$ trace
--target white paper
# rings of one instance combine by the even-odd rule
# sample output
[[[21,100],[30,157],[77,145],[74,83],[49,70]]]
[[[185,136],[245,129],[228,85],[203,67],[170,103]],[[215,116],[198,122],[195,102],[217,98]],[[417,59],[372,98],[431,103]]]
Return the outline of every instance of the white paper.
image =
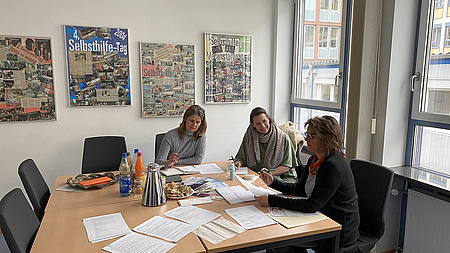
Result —
[[[185,174],[195,174],[200,172],[194,167],[192,166],[184,166],[182,167],[177,167],[176,169],[180,170],[181,171]]]
[[[191,198],[178,200],[179,205],[182,206],[189,206],[201,204],[213,203],[212,199],[208,196],[209,197],[195,198]]]
[[[246,191],[243,187],[239,186],[234,186],[230,187],[225,187],[216,189],[217,192],[231,204],[243,203],[243,202],[256,200],[255,199],[252,193],[248,191]]]
[[[195,234],[210,242],[214,244],[220,243],[222,241],[230,238],[236,235],[245,231],[244,228],[230,221],[229,221],[222,217],[211,222],[202,225],[195,230],[194,231]]]
[[[135,233],[131,233],[102,248],[104,250],[113,253],[163,253],[167,252],[171,249],[176,246],[176,244],[167,242],[157,239]]]
[[[246,167],[240,167],[239,169],[235,171],[235,174],[241,174],[245,175],[248,174],[248,168]]]
[[[251,229],[265,226],[277,223],[254,206],[250,205],[251,206],[246,206],[228,209],[225,210],[233,219],[246,229]]]
[[[242,184],[251,192],[256,196],[259,196],[267,194],[278,194],[280,193],[269,189],[261,187],[258,187],[252,184],[237,176],[236,177],[240,182]]]
[[[224,171],[218,166],[214,163],[211,164],[195,165],[195,168],[202,174],[209,174],[220,173],[224,173]]]
[[[319,215],[317,212],[313,213],[307,213],[289,210],[278,207],[267,207],[268,210],[270,215],[273,217],[293,217],[306,216],[310,216]]]
[[[176,208],[175,208],[164,213],[164,215],[192,224],[197,225],[201,225],[210,221],[222,215],[205,209],[204,209],[193,206],[180,206]]]
[[[168,168],[170,169],[161,170],[161,173],[165,175],[166,176],[178,175],[182,175],[184,174],[181,170],[174,168]]]
[[[131,233],[131,231],[122,217],[121,213],[115,213],[111,214],[82,219],[85,227],[88,237],[89,241],[93,243],[121,236],[127,234]]]
[[[142,233],[160,238],[169,241],[174,242],[178,241],[191,232],[197,228],[197,225],[187,224],[182,222],[169,219],[159,216],[154,216],[152,218],[137,226],[132,230]]]

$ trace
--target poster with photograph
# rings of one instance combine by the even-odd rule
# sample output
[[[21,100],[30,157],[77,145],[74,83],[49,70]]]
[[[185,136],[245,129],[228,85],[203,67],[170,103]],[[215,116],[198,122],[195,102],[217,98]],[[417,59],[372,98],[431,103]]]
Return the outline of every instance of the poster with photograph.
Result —
[[[129,66],[129,54],[128,29],[96,27],[70,26],[65,26],[65,32],[67,55],[70,106],[74,107],[85,106],[131,105],[130,91]]]
[[[142,101],[142,117],[155,117],[182,116],[185,110],[195,103],[195,50],[194,45],[158,43],[148,43],[140,42],[141,62]]]
[[[239,35],[219,34],[205,33],[205,104],[236,103],[249,103],[251,100],[251,65],[252,35]]]
[[[50,38],[11,36],[0,36],[0,122],[33,121],[56,120],[53,77],[52,54]]]

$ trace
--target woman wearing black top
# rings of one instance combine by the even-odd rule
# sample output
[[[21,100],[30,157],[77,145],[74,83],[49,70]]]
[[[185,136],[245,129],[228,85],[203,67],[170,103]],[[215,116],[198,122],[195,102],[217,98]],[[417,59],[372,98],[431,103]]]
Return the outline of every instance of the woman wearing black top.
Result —
[[[354,244],[359,235],[358,229],[359,225],[359,219],[358,202],[354,179],[350,168],[344,156],[340,151],[343,143],[343,133],[337,121],[331,116],[314,117],[305,122],[307,129],[306,135],[307,149],[314,154],[310,157],[306,166],[302,169],[303,173],[298,177],[299,181],[295,183],[286,183],[278,180],[274,180],[273,176],[267,171],[261,171],[260,178],[269,186],[284,193],[305,198],[289,198],[272,195],[266,195],[255,197],[258,202],[264,206],[278,207],[303,212],[314,212],[319,211],[332,219],[342,225],[342,229],[340,233],[340,247],[346,247]],[[318,241],[314,248],[316,253],[321,252],[329,252],[330,243],[325,240],[323,241]],[[307,252],[295,246],[285,252]]]

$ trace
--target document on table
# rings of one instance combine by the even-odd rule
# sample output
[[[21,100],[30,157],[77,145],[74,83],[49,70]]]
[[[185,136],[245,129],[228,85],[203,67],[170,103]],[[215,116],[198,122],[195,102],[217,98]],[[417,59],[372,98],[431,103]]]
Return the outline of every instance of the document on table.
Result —
[[[182,222],[169,219],[159,216],[154,216],[152,218],[137,226],[132,230],[142,233],[160,238],[169,241],[174,242],[178,241],[197,228],[199,226],[191,224],[187,224]]]
[[[85,227],[88,237],[89,241],[93,243],[121,236],[127,234],[131,233],[131,231],[122,217],[121,213],[115,213],[111,214],[82,219]]]
[[[195,225],[201,225],[219,217],[221,214],[217,213],[204,209],[193,206],[180,206],[176,208],[175,208],[164,213],[163,214],[167,216]]]
[[[197,165],[193,166],[202,174],[209,174],[220,173],[224,173],[224,172],[217,164],[213,163],[211,164],[207,164]]]
[[[162,253],[168,252],[171,249],[176,246],[176,244],[167,242],[154,238],[132,232],[129,234],[102,248],[104,250],[113,253],[143,253],[147,252]]]
[[[180,167],[176,167],[175,169],[179,170],[183,173],[181,174],[195,174],[200,173],[195,167],[191,166],[184,166]]]
[[[243,187],[239,186],[233,186],[231,187],[225,187],[216,189],[217,192],[231,204],[243,203],[244,202],[251,201],[255,200],[255,199],[252,193],[248,191],[246,191]]]
[[[278,207],[267,207],[268,210],[270,215],[273,217],[285,217],[310,216],[318,216],[319,214],[318,212],[310,213],[301,212],[297,211],[290,210]]]
[[[228,209],[225,210],[233,219],[246,229],[249,229],[261,227],[269,225],[276,224],[276,222],[270,218],[257,208],[252,205],[248,205],[250,206],[246,206]]]
[[[299,216],[272,216],[269,212],[268,216],[279,223],[280,224],[287,228],[290,228],[308,224],[324,220],[328,217],[320,213],[317,212],[312,214],[308,213],[302,213],[305,215]]]
[[[183,199],[178,200],[179,205],[182,206],[189,206],[201,204],[213,203],[212,199],[208,196],[208,197],[195,198],[191,198]]]
[[[221,217],[208,223],[202,225],[195,230],[194,231],[195,234],[210,242],[214,244],[220,243],[222,241],[230,238],[236,235],[245,231],[245,229],[237,224],[233,222],[227,220],[223,217]]]
[[[245,175],[248,174],[248,168],[246,167],[240,167],[239,169],[235,171],[235,174],[241,174]]]
[[[267,194],[279,194],[279,192],[276,192],[272,190],[261,187],[258,187],[250,183],[238,176],[235,177],[240,181],[241,185],[242,184],[251,192],[256,196],[259,196]]]

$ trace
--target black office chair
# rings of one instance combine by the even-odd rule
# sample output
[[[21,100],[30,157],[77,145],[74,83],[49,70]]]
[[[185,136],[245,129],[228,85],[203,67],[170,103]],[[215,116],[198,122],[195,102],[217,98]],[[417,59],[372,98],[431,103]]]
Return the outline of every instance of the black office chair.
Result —
[[[25,197],[23,193],[19,188],[15,188],[5,195],[0,202],[0,226],[6,242],[9,248],[12,253],[25,253],[30,251],[40,223]]]
[[[359,231],[360,235],[354,246],[348,248],[344,248],[339,251],[343,253],[358,252],[369,253],[383,235],[385,230],[385,212],[391,189],[394,177],[394,173],[391,169],[373,162],[354,159],[349,163],[355,179],[356,189],[358,196],[358,200],[360,219]]]
[[[32,205],[37,218],[41,221],[44,215],[45,208],[47,204],[48,200],[50,196],[50,191],[48,186],[41,174],[38,168],[33,159],[27,159],[19,165],[18,172],[19,175],[25,190]]]
[[[99,136],[97,137],[91,137],[85,138],[84,143],[83,155],[82,162],[82,173],[95,173],[109,171],[117,171],[119,168],[122,153],[127,152],[127,148],[126,144],[125,137],[121,136]]]
[[[158,155],[161,144],[164,137],[166,133],[158,133],[160,134],[156,134],[155,139],[155,153],[154,160],[156,163],[156,159]]]

